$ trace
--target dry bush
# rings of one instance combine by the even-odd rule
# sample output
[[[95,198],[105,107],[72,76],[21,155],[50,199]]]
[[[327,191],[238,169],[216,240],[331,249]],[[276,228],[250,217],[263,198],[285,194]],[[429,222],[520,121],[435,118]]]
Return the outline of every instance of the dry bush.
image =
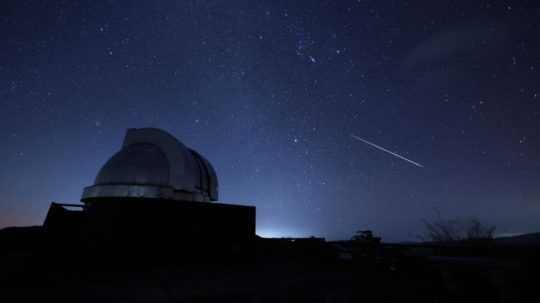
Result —
[[[495,231],[495,226],[482,223],[479,219],[476,218],[462,219],[444,220],[439,217],[434,221],[423,220],[425,230],[423,235],[420,238],[424,241],[441,242],[469,241],[474,240],[488,240],[492,239]]]

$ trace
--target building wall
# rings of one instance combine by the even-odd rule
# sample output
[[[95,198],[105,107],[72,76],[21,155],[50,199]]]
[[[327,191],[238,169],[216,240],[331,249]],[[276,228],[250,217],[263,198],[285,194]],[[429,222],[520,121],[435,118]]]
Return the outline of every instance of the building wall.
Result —
[[[105,199],[101,198],[93,201],[88,201],[87,206],[82,213],[80,229],[77,237],[71,237],[64,242],[76,242],[85,251],[98,256],[114,255],[155,258],[170,256],[223,256],[238,252],[245,252],[255,239],[255,207],[214,203],[145,199]],[[48,225],[55,224],[49,220]]]

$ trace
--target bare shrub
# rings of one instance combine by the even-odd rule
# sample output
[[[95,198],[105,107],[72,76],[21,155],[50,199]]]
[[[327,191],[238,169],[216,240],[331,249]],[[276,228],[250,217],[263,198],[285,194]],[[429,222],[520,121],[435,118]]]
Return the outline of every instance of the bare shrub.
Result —
[[[444,220],[439,215],[436,220],[431,221],[425,220],[422,221],[424,225],[424,234],[419,237],[424,241],[443,242],[467,241],[476,240],[487,240],[492,239],[495,231],[495,226],[485,224],[476,218]]]

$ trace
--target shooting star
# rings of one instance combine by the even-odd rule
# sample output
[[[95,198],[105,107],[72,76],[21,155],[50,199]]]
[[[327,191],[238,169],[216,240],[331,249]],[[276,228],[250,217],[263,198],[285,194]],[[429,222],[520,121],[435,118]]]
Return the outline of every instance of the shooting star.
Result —
[[[400,159],[410,163],[418,167],[423,168],[424,166],[416,162],[406,158],[396,153],[386,149],[376,144],[361,138],[353,134],[351,134],[351,137],[354,139],[358,140],[371,146],[385,152],[390,154]]]

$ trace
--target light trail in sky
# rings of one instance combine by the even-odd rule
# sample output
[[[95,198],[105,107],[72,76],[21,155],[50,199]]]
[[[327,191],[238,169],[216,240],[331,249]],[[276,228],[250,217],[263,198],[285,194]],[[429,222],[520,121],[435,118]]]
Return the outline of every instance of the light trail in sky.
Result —
[[[423,168],[424,166],[421,164],[406,158],[396,153],[382,147],[376,144],[361,138],[353,134],[350,134],[352,138],[360,141],[380,150],[390,154],[400,159],[419,167]]]

